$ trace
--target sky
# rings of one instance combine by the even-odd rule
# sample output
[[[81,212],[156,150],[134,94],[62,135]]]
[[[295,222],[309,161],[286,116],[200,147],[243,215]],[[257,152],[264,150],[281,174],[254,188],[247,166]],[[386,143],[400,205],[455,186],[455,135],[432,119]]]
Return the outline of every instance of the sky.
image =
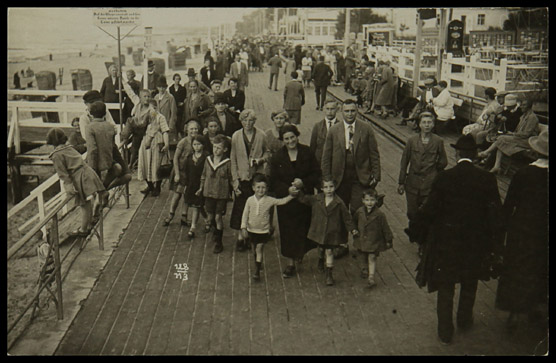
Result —
[[[90,43],[112,41],[109,37],[94,25],[92,14],[95,8],[8,8],[8,47],[13,48],[43,45],[51,47],[61,43],[68,44]],[[241,20],[242,16],[254,10],[254,8],[140,8],[142,15],[142,23],[138,31],[142,33],[145,26],[153,26],[153,34],[161,31],[183,27],[197,27],[209,24],[213,26],[228,23],[234,23]],[[123,26],[121,31],[123,36],[133,28]],[[115,35],[115,27],[112,32]]]

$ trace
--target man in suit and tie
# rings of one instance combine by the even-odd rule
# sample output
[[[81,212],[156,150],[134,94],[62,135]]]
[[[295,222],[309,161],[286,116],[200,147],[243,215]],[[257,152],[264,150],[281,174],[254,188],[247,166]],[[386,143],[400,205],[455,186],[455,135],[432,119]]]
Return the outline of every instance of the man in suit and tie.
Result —
[[[151,91],[151,97],[154,97],[158,91],[156,86],[158,79],[160,75],[155,71],[155,66],[154,61],[150,60],[148,60],[147,81],[146,88],[147,89]],[[140,83],[145,84],[144,81],[144,75]]]
[[[317,123],[313,126],[311,135],[310,144],[310,148],[316,158],[319,165],[321,165],[322,157],[324,146],[326,139],[327,134],[331,127],[338,122],[336,115],[338,106],[337,105],[337,101],[333,99],[327,99],[324,105],[325,118]]]
[[[282,66],[282,61],[278,54],[274,54],[274,56],[269,60],[268,64],[270,67],[270,78],[269,89],[272,89],[273,80],[275,80],[274,83],[274,90],[277,91],[277,87],[279,70]]]
[[[105,103],[119,103],[119,77],[117,76],[118,70],[114,64],[109,67],[109,76],[104,79],[100,91],[101,96],[102,94],[102,101]],[[120,118],[119,109],[110,109],[109,112],[116,123],[120,125]]]
[[[357,106],[354,100],[348,98],[343,104],[342,108],[343,122],[339,122],[331,127],[326,137],[321,163],[323,178],[332,178],[336,186],[336,193],[353,212],[362,206],[362,194],[365,189],[375,187],[380,180],[381,175],[379,154],[374,132],[370,124],[356,119],[357,113]]]
[[[325,99],[327,94],[327,88],[333,75],[333,72],[329,66],[325,62],[324,64],[325,58],[324,56],[319,56],[318,63],[314,66],[312,77],[314,82],[316,99],[317,104],[316,109],[318,110],[322,110],[324,106]]]
[[[243,90],[238,89],[239,85],[239,80],[235,78],[230,78],[228,82],[229,87],[230,88],[223,92],[225,100],[229,108],[229,110],[233,112],[235,116],[239,119],[239,114],[244,110],[245,100],[245,94]]]
[[[204,64],[200,71],[201,76],[201,80],[206,86],[210,88],[211,84],[211,83],[215,78],[215,72],[213,66],[211,66],[211,62],[210,59],[205,59]]]
[[[442,344],[449,344],[452,340],[454,329],[452,314],[455,284],[460,282],[460,291],[457,312],[457,325],[459,330],[468,330],[473,324],[473,308],[479,279],[487,281],[490,277],[489,264],[484,262],[500,254],[503,247],[503,235],[501,225],[501,204],[496,177],[492,174],[474,166],[472,160],[477,157],[477,145],[471,135],[460,136],[456,144],[451,144],[456,150],[457,166],[440,172],[436,177],[431,187],[427,200],[417,213],[415,226],[410,231],[410,235],[419,236],[428,262],[423,272],[429,292],[438,291],[437,300],[438,335]]]
[[[235,78],[239,80],[239,90],[244,91],[247,86],[249,81],[248,76],[248,70],[246,65],[242,61],[241,55],[239,53],[235,55],[235,60],[230,69],[231,78]]]
[[[189,68],[187,73],[188,79],[186,83],[185,81],[185,86],[186,90],[187,90],[189,82],[196,81],[198,82],[198,86],[201,93],[205,94],[209,94],[211,90],[210,88],[210,84],[207,86],[204,82],[200,82],[196,80],[196,76],[197,74],[194,69],[195,68]]]
[[[292,79],[286,85],[284,91],[284,108],[287,112],[290,119],[290,123],[294,124],[299,125],[301,121],[301,108],[305,102],[305,96],[304,89],[302,83],[298,79],[298,72],[292,72],[291,75]]]

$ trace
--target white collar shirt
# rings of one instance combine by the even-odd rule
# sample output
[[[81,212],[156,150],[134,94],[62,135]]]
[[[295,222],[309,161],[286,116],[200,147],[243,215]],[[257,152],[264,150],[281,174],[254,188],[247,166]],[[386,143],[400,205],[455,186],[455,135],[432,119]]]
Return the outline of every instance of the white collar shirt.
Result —
[[[350,148],[350,135],[349,137],[350,131],[350,126],[352,134],[355,134],[355,120],[352,124],[348,124],[344,119],[345,133],[345,138],[346,150],[349,150]]]

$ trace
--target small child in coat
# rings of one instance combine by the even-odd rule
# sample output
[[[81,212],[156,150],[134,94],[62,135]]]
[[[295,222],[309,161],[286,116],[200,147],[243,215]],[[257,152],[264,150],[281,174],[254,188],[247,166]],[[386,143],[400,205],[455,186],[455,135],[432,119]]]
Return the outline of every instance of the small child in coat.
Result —
[[[254,194],[247,199],[242,215],[241,226],[241,232],[245,240],[249,240],[252,245],[253,245],[256,269],[253,277],[254,281],[260,281],[260,272],[263,254],[263,246],[270,240],[270,212],[275,206],[287,204],[297,195],[298,191],[293,185],[289,189],[290,195],[283,198],[275,198],[267,195],[269,182],[264,174],[256,174],[253,178],[252,186]]]
[[[342,242],[346,230],[350,231],[356,237],[358,234],[349,211],[340,197],[335,194],[335,185],[333,180],[329,179],[323,179],[322,184],[322,193],[315,195],[300,195],[299,201],[312,207],[311,223],[307,237],[308,238],[319,244],[319,250],[324,249],[326,256],[326,285],[330,286],[334,284],[332,272],[334,261],[334,249],[338,247]],[[299,181],[293,185],[301,191],[302,185]],[[322,257],[319,260],[319,269],[323,262]]]
[[[200,187],[196,194],[204,197],[205,204],[204,204],[207,215],[207,223],[212,224],[214,220],[215,228],[213,235],[213,240],[215,243],[213,253],[220,253],[223,249],[222,241],[223,229],[223,217],[226,212],[226,206],[231,194],[232,183],[231,164],[230,159],[227,155],[230,147],[230,143],[227,136],[220,134],[215,136],[211,143],[212,155],[207,156],[200,181]]]
[[[358,238],[354,238],[354,246],[357,248],[361,262],[361,278],[368,278],[368,284],[371,288],[377,285],[374,278],[376,268],[376,260],[380,252],[392,248],[393,236],[384,213],[378,209],[382,205],[383,195],[378,195],[375,189],[364,190],[362,199],[363,205],[354,213],[354,218],[359,234]]]
[[[98,194],[102,202],[102,207],[108,205],[108,192],[106,191],[102,182],[95,171],[85,163],[80,153],[67,143],[68,139],[62,129],[54,128],[48,131],[46,138],[46,143],[55,147],[53,152],[48,156],[53,162],[54,168],[59,177],[64,183],[64,188],[68,196],[76,196],[76,204],[80,206],[81,212],[81,225],[79,229],[70,233],[72,236],[85,237],[90,233],[92,218],[92,196]]]

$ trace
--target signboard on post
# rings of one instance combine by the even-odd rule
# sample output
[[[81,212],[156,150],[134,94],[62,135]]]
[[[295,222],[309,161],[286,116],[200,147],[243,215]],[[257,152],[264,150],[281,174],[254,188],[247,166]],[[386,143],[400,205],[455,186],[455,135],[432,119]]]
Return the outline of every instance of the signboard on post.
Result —
[[[139,9],[111,8],[109,9],[101,9],[93,11],[93,15],[94,25],[101,27],[102,26],[137,26],[141,25],[141,10]]]
[[[448,24],[447,39],[447,44],[446,48],[448,52],[459,54],[463,53],[463,40],[464,36],[463,31],[463,23],[459,20],[453,20]]]

